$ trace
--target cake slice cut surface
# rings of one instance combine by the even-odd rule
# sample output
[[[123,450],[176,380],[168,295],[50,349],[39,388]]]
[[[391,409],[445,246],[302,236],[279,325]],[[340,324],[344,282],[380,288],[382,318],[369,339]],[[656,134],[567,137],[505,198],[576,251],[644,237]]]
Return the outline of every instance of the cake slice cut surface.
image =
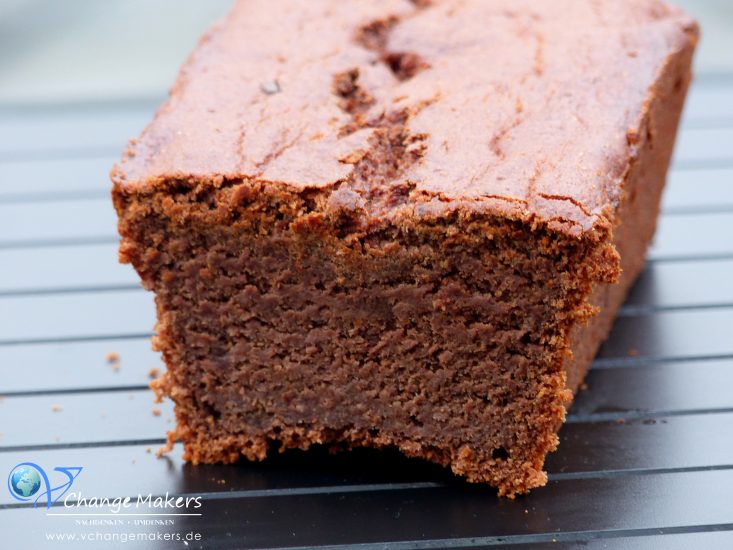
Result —
[[[471,481],[489,483],[509,497],[546,483],[543,460],[556,446],[565,411],[642,264],[655,227],[661,194],[688,83],[698,27],[685,14],[658,1],[547,2],[470,0],[296,1],[249,0],[237,2],[227,17],[206,34],[182,70],[168,98],[139,139],[133,140],[112,173],[123,261],[132,263],[147,288],[155,292],[158,317],[155,342],[168,367],[154,388],[175,402],[177,425],[170,438],[184,441],[186,458],[196,463],[264,459],[269,451],[313,445],[398,447],[405,454],[438,462]]]

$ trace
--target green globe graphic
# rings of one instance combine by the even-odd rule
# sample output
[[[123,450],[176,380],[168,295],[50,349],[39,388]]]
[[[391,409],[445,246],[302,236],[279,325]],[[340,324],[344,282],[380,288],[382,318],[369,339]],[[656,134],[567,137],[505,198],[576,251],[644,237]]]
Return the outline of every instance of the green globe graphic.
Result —
[[[9,483],[11,490],[19,497],[24,498],[28,498],[37,493],[40,488],[41,482],[41,477],[38,471],[30,466],[24,465],[16,468],[11,472]]]

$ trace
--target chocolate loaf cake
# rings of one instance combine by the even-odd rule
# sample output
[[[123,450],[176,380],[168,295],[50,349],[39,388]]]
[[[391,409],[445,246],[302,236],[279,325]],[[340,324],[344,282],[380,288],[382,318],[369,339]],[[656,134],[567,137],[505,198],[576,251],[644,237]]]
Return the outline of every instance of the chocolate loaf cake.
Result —
[[[543,460],[556,446],[565,411],[643,262],[655,225],[697,37],[696,23],[679,11],[655,0],[556,1],[448,0],[292,0],[244,0],[201,40],[151,124],[131,143],[112,173],[114,202],[119,218],[121,261],[131,263],[157,299],[156,345],[168,367],[153,387],[175,402],[177,425],[169,439],[185,442],[185,458],[195,463],[264,459],[269,451],[313,445],[397,447],[406,454],[443,464],[470,481],[489,483],[509,497],[546,483]]]

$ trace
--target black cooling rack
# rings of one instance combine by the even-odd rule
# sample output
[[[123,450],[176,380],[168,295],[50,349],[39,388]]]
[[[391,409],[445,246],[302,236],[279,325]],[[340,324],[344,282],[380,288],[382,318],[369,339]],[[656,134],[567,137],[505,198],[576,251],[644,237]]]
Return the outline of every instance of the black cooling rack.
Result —
[[[560,449],[548,458],[549,485],[514,501],[498,499],[493,489],[465,484],[438,467],[388,452],[362,450],[333,456],[321,450],[286,453],[262,464],[193,467],[180,461],[180,446],[162,460],[154,456],[173,420],[170,404],[156,405],[147,387],[150,369],[162,366],[148,344],[154,315],[152,296],[142,290],[132,269],[116,264],[116,222],[108,194],[107,172],[129,137],[137,134],[154,109],[153,101],[26,107],[0,106],[0,396],[0,478],[20,462],[31,461],[50,471],[56,466],[83,466],[72,490],[99,497],[176,494],[202,497],[201,516],[172,516],[173,525],[140,527],[88,527],[76,517],[48,516],[49,510],[15,501],[4,484],[0,489],[0,547],[5,548],[56,548],[49,534],[76,533],[77,541],[62,544],[72,548],[223,548],[327,546],[394,549],[497,546],[517,548],[733,548],[733,74],[697,80],[689,100],[664,201],[664,210],[647,267],[626,303],[562,429]],[[202,542],[89,543],[77,537],[94,529],[110,533],[126,529],[133,532],[200,533]],[[119,354],[118,368],[107,360],[108,353]],[[70,512],[57,504],[50,513]],[[79,507],[77,514],[99,510]]]

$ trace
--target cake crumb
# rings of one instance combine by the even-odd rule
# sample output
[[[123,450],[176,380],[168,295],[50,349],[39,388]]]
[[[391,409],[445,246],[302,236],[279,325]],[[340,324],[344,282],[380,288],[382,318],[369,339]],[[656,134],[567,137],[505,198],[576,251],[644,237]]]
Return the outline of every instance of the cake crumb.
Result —
[[[616,420],[617,425],[618,424],[625,424],[626,422],[627,421],[623,418],[620,418]]]
[[[157,408],[152,408],[154,409],[151,409],[152,415],[158,417],[162,415],[161,410]]]
[[[632,348],[629,349],[627,353],[629,357],[634,357],[638,355],[638,351],[637,349],[632,347]]]
[[[110,352],[106,354],[106,359],[108,363],[117,363],[120,361],[120,357],[118,353],[114,352]]]
[[[148,375],[150,379],[154,379],[158,377],[160,373],[160,369],[156,367],[149,368]]]
[[[272,95],[281,92],[281,88],[279,83],[276,79],[271,81],[267,81],[260,84],[261,91],[268,95]]]
[[[114,372],[119,372],[120,368],[120,364],[118,363],[115,363],[111,364],[111,367]]]
[[[152,448],[148,447],[145,450],[145,451],[147,454],[151,454],[152,452]]]
[[[172,451],[177,439],[177,433],[174,431],[169,431],[167,435],[166,442],[164,446],[157,449],[156,454],[156,458],[162,458],[170,452]]]
[[[55,412],[61,412],[63,409],[61,405],[55,404],[52,407],[52,411]]]
[[[585,391],[588,390],[588,384],[584,382],[579,386],[579,388],[581,391]]]

